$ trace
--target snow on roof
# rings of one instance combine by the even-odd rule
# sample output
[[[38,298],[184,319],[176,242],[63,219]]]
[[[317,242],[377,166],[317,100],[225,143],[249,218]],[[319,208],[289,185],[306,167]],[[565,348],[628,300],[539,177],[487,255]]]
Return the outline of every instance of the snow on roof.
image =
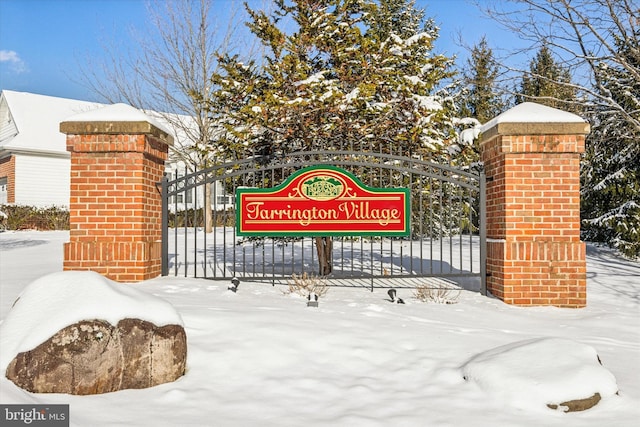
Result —
[[[135,318],[148,321],[158,326],[173,324],[183,325],[182,319],[173,306],[165,300],[135,288],[131,285],[118,283],[91,271],[65,271],[46,275],[34,281],[25,288],[0,326],[0,369],[3,373],[12,358],[19,353],[33,349],[60,330],[82,320],[102,319],[115,326],[121,320],[128,318]]]
[[[585,123],[585,120],[578,115],[532,102],[526,102],[517,105],[514,107],[499,115],[483,125],[480,129],[483,133],[501,123]]]
[[[168,128],[152,117],[129,105],[121,103],[117,103],[77,114],[76,114],[61,121],[68,122],[136,122],[141,121],[148,122],[168,134],[173,134]]]
[[[0,148],[8,149],[29,150],[45,152],[55,152],[66,153],[66,135],[59,132],[59,124],[64,119],[72,115],[96,109],[105,105],[103,104],[15,91],[3,90],[2,95],[8,106],[18,131],[17,135],[4,141],[0,141]]]
[[[60,132],[60,123],[66,121],[91,121],[95,122],[110,121],[146,121],[172,136],[176,135],[164,121],[152,114],[146,114],[139,110],[126,104],[115,104],[111,105],[8,90],[2,90],[1,98],[6,102],[16,126],[18,134],[0,142],[0,149],[15,150],[25,150],[46,153],[67,153],[66,146],[66,135]],[[185,134],[180,137],[185,139]]]

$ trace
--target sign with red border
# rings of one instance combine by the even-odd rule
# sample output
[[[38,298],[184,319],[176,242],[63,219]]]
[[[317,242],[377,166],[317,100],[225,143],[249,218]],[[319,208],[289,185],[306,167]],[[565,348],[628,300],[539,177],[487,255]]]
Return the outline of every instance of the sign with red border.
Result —
[[[263,189],[255,188],[237,188],[236,193],[237,221],[237,236],[316,236],[349,235],[405,236],[410,234],[410,194],[408,188],[374,188],[366,186],[353,175],[345,170],[329,165],[321,165],[308,167],[298,171],[277,187]]]

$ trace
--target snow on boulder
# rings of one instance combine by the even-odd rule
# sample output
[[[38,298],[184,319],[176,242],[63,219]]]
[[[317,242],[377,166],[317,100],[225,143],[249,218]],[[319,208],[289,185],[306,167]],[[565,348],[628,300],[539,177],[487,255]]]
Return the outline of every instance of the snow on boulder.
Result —
[[[464,379],[474,383],[498,400],[516,407],[526,409],[538,409],[546,407],[567,412],[585,410],[597,404],[600,400],[617,394],[617,383],[612,373],[601,365],[600,360],[594,348],[571,340],[555,338],[542,338],[518,342],[493,349],[475,356],[462,367]]]
[[[40,278],[28,285],[16,301],[0,327],[0,365],[9,379],[19,386],[29,391],[80,394],[97,394],[129,388],[144,388],[175,380],[184,374],[186,362],[186,338],[181,317],[170,303],[164,300],[136,289],[131,285],[117,283],[93,272],[57,272]]]

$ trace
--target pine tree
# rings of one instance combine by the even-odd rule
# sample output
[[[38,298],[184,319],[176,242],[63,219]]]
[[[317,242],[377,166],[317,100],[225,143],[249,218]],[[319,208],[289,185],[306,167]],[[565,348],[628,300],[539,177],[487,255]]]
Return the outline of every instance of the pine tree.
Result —
[[[438,32],[432,21],[423,22],[423,12],[415,9],[413,0],[275,0],[275,11],[269,14],[248,8],[250,29],[260,40],[266,51],[264,62],[242,63],[236,55],[219,58],[222,72],[214,75],[213,82],[219,88],[210,101],[210,110],[227,128],[232,138],[222,142],[240,158],[259,153],[264,158],[283,156],[296,151],[327,150],[343,147],[357,151],[390,152],[397,155],[421,155],[439,159],[448,157],[447,144],[455,140],[453,88],[442,83],[454,76],[452,59],[431,52]],[[316,241],[321,275],[331,272],[331,239],[318,237]]]
[[[640,131],[618,111],[600,107],[591,113],[592,131],[587,139],[586,152],[582,168],[582,198],[583,236],[585,240],[604,242],[618,249],[629,257],[640,257],[640,162]],[[598,76],[600,76],[599,87],[608,96],[636,121],[640,120],[640,81],[620,67],[612,67],[603,62],[599,66]],[[629,64],[637,69],[640,65],[638,38],[640,34],[636,33],[636,38],[618,39],[619,52]]]
[[[520,87],[519,92],[516,96],[516,102],[519,103],[529,101],[536,102],[551,107],[573,112],[578,112],[578,108],[575,103],[577,92],[575,88],[571,83],[571,77],[568,70],[563,68],[553,57],[552,53],[544,43],[530,63],[529,71],[523,74]]]
[[[221,118],[245,148],[258,149],[265,153],[278,153],[358,144],[377,151],[386,149],[389,141],[402,148],[403,153],[424,151],[437,156],[445,152],[447,141],[454,138],[456,130],[452,127],[453,99],[441,83],[453,75],[451,59],[432,53],[433,42],[437,36],[437,29],[429,22],[418,32],[423,15],[405,0],[388,0],[377,3],[367,0],[276,0],[276,11],[269,15],[261,11],[248,10],[252,19],[248,27],[261,41],[268,52],[264,63],[243,64],[235,56],[220,59],[224,72],[214,77],[214,81],[220,88],[212,102],[211,111],[221,114]],[[295,23],[295,29],[286,33],[284,22]]]
[[[483,36],[479,43],[472,48],[470,57],[467,61],[467,68],[464,73],[463,82],[467,88],[468,92],[464,98],[461,107],[462,115],[472,117],[476,119],[481,123],[485,123],[500,114],[505,109],[505,103],[497,90],[496,83],[498,76],[499,68],[495,61],[492,50],[488,45],[486,38]]]
[[[460,97],[459,109],[461,118],[458,123],[461,128],[458,149],[459,153],[455,155],[454,164],[468,165],[480,161],[480,149],[478,145],[478,139],[481,124],[490,120],[499,114],[505,109],[506,105],[501,96],[497,91],[496,82],[498,75],[498,67],[494,60],[492,51],[484,36],[479,43],[472,48],[471,55],[463,72],[462,83],[464,96]]]
[[[371,21],[372,27],[370,33],[375,33],[378,39],[383,40],[387,39],[392,33],[402,38],[408,38],[416,34],[423,29],[429,29],[435,27],[432,19],[424,21],[424,11],[415,8],[415,0],[379,0],[379,7],[372,11],[373,17]]]

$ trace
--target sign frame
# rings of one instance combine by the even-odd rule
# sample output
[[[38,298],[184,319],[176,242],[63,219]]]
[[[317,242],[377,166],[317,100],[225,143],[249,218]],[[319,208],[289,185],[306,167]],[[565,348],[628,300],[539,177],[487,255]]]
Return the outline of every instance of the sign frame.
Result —
[[[296,171],[278,186],[269,188],[240,187],[236,189],[236,236],[276,237],[335,236],[384,236],[405,237],[410,235],[410,190],[406,188],[378,188],[367,186],[351,173],[341,168],[331,165],[314,165]],[[265,209],[265,204],[273,208]]]

